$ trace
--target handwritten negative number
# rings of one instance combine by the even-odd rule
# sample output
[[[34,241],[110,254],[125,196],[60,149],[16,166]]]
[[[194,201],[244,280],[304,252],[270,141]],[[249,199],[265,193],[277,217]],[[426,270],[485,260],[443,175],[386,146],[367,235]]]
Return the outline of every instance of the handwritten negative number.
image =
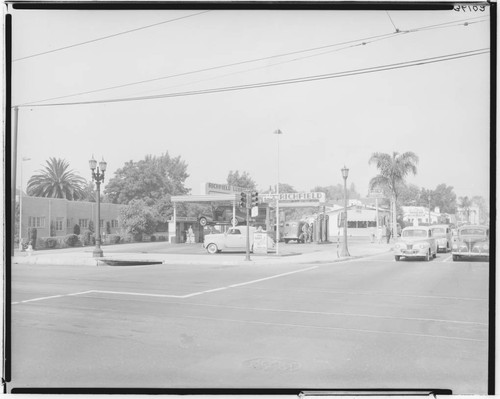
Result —
[[[459,11],[467,12],[465,11],[474,12],[479,12],[477,11],[484,12],[486,8],[486,6],[484,5],[472,5],[474,6],[468,5],[457,5],[455,6],[454,7],[454,11],[461,12]]]

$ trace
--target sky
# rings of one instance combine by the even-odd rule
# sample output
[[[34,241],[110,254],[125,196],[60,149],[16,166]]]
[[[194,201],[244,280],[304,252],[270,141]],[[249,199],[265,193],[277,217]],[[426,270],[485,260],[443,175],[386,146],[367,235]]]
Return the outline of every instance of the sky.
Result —
[[[302,191],[342,183],[341,167],[349,167],[348,184],[354,183],[358,193],[366,196],[370,179],[378,173],[376,167],[368,162],[373,152],[413,152],[419,156],[418,175],[409,177],[406,182],[431,189],[442,183],[453,186],[457,196],[489,196],[489,52],[475,52],[489,48],[489,11],[421,11],[177,10],[153,11],[13,10],[13,105],[19,105],[18,158],[31,158],[22,162],[23,190],[28,179],[51,157],[65,158],[78,174],[90,180],[88,161],[93,155],[108,162],[108,180],[126,161],[143,159],[147,154],[179,156],[189,165],[186,186],[199,195],[204,182],[225,183],[229,171],[248,172],[262,191],[278,181]],[[256,88],[198,94],[202,91],[255,84]],[[301,78],[313,80],[264,87],[260,84]],[[359,74],[373,68],[387,65],[386,70]],[[440,57],[453,54],[461,58],[442,61]],[[419,65],[400,68],[410,61],[419,61]],[[140,100],[95,102],[136,98]],[[279,128],[283,135],[272,134]],[[21,161],[18,165],[18,187]]]

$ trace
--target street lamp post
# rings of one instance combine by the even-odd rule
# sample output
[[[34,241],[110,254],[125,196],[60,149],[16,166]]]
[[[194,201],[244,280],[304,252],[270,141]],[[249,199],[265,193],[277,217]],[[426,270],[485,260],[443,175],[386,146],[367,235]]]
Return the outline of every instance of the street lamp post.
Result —
[[[101,182],[104,182],[105,172],[107,164],[103,159],[99,163],[99,167],[97,167],[97,161],[92,157],[89,163],[92,175],[92,180],[96,182],[97,196],[97,211],[96,234],[96,245],[93,251],[93,257],[103,257],[103,252],[100,246],[101,245],[100,224],[100,186]]]
[[[278,129],[273,133],[277,135],[277,186],[276,209],[276,255],[279,255],[279,247],[280,233],[279,210],[279,183],[280,179],[279,170],[280,165],[279,158],[280,151],[279,150],[279,138],[282,133],[283,135],[282,130]]]
[[[344,181],[344,229],[343,227],[344,237],[342,249],[340,255],[342,257],[349,257],[350,255],[348,250],[347,241],[347,187],[346,183],[348,176],[349,169],[344,166],[341,170]]]
[[[19,232],[18,236],[19,242],[19,246],[22,251],[22,195],[23,191],[22,182],[22,163],[21,161],[20,170],[20,181],[19,202]],[[22,156],[22,161],[26,161],[31,160],[31,158],[23,157]]]

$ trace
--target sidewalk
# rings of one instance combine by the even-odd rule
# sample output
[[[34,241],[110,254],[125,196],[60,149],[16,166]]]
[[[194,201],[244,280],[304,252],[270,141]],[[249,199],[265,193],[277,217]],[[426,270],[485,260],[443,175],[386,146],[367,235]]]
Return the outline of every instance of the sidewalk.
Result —
[[[303,251],[301,245],[286,245],[280,242],[279,249],[280,255],[276,255],[275,252],[266,254],[250,254],[250,261],[245,261],[245,252],[229,253],[223,253],[211,255],[207,253],[194,254],[176,253],[160,253],[126,252],[122,253],[110,252],[111,247],[103,247],[104,255],[101,259],[92,257],[93,247],[80,248],[69,251],[60,250],[42,251],[36,251],[31,254],[24,252],[17,252],[12,259],[13,264],[59,265],[104,266],[126,266],[152,264],[199,265],[237,265],[260,264],[293,264],[316,263],[329,263],[349,259],[340,257],[341,246],[336,243],[318,244],[310,244],[309,251]],[[379,244],[366,241],[349,243],[350,258],[357,258],[389,252],[392,248],[391,244]]]

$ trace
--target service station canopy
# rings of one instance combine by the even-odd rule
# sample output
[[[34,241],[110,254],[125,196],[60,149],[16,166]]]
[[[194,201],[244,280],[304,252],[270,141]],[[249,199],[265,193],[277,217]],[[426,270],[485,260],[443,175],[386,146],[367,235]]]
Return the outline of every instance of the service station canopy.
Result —
[[[279,198],[280,207],[294,207],[319,206],[324,204],[326,200],[325,192],[302,192],[300,193],[261,194],[259,194],[259,203],[263,204],[267,204],[273,208],[276,204],[276,200]],[[172,203],[183,202],[197,203],[212,202],[223,203],[231,205],[235,202],[239,201],[241,190],[239,192],[198,195],[171,196]]]

